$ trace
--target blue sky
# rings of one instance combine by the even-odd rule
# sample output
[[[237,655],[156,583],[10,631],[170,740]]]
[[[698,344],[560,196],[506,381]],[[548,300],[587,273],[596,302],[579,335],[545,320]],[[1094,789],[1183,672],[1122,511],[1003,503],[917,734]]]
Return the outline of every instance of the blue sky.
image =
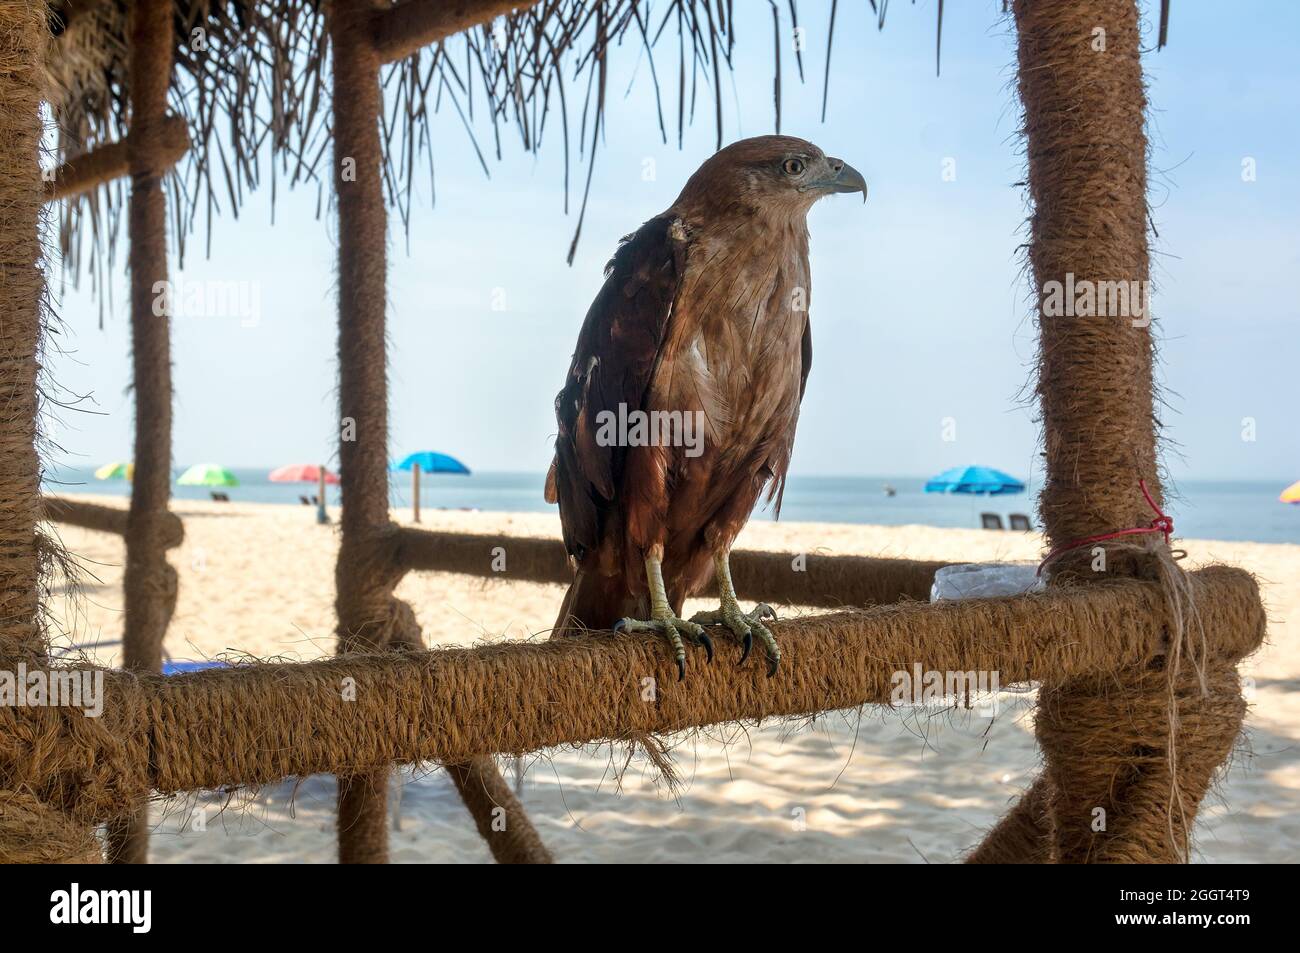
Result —
[[[996,0],[946,4],[941,77],[934,74],[934,0],[892,7],[884,32],[877,32],[865,2],[840,4],[827,120],[819,121],[827,4],[804,3],[807,85],[799,86],[786,50],[782,131],[811,139],[864,172],[872,191],[865,207],[853,196],[826,200],[811,212],[814,357],[792,468],[798,474],[926,474],[973,461],[1027,474],[1036,459],[1038,435],[1029,403],[1036,340],[1018,248],[1025,215],[1013,80],[1014,38]],[[1300,273],[1299,4],[1277,0],[1233,8],[1208,2],[1175,4],[1168,48],[1146,55],[1151,103],[1153,216],[1159,232],[1153,275],[1170,468],[1181,477],[1293,480],[1300,476],[1300,442],[1295,381],[1300,371],[1300,306],[1290,277]],[[606,143],[600,153],[575,265],[564,264],[576,218],[563,214],[562,147],[557,135],[530,156],[511,137],[485,179],[454,110],[445,110],[435,125],[436,205],[421,181],[408,242],[396,223],[390,241],[389,317],[392,453],[428,448],[454,453],[479,470],[543,471],[554,433],[552,400],[563,379],[579,325],[618,237],[671,204],[685,179],[715,147],[711,97],[679,149],[660,140],[644,63],[627,98],[622,98],[639,60],[633,43],[614,56]],[[215,221],[211,259],[193,239],[180,281],[243,282],[257,293],[261,314],[251,327],[236,315],[182,316],[174,321],[175,463],[212,460],[239,467],[336,458],[334,226],[329,214],[317,219],[315,187],[278,195],[274,227],[266,188],[232,218]],[[130,457],[132,417],[125,275],[119,272],[102,331],[90,287],[55,289],[68,332],[46,366],[61,386],[92,399],[51,425],[62,462],[77,465]],[[723,77],[727,140],[771,132],[771,16],[767,3],[740,6],[735,74]],[[1242,181],[1246,157],[1254,160],[1256,181]],[[1242,440],[1244,418],[1253,420],[1255,440]],[[946,159],[955,160],[955,181],[941,175]],[[956,441],[944,440],[946,417],[955,425]]]

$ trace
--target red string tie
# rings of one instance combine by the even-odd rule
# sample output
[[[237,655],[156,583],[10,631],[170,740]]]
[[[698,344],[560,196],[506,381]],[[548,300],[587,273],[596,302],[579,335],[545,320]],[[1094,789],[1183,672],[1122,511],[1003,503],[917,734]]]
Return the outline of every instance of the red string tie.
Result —
[[[1156,516],[1148,526],[1128,528],[1081,538],[1054,547],[1040,563],[1036,575],[1040,575],[1044,566],[1065,552],[1100,542],[1127,536],[1154,533],[1162,533],[1166,545],[1170,545],[1170,539],[1174,531],[1174,524],[1172,518],[1160,510],[1149,492],[1144,480],[1139,479],[1139,487],[1147,503]]]

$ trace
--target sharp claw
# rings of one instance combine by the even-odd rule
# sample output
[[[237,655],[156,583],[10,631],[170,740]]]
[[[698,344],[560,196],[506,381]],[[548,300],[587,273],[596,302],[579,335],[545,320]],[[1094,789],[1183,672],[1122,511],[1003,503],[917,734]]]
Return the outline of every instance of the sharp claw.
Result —
[[[612,628],[612,632],[618,633],[623,632],[629,620],[626,618],[622,618],[615,623]]]
[[[699,641],[706,652],[707,662],[711,664],[714,659],[714,651],[713,644],[709,636],[704,633],[700,633],[699,637]]]
[[[779,666],[779,658],[774,659],[769,657],[769,665],[767,673],[767,677],[770,678],[774,676]]]
[[[683,659],[677,659],[678,673],[678,681],[680,682],[684,680],[685,672],[685,663]]]
[[[762,606],[763,612],[762,617],[772,621],[778,621],[778,617],[773,607],[764,603]]]
[[[753,634],[747,631],[743,637],[743,652],[738,664],[743,664],[750,653],[753,645]]]

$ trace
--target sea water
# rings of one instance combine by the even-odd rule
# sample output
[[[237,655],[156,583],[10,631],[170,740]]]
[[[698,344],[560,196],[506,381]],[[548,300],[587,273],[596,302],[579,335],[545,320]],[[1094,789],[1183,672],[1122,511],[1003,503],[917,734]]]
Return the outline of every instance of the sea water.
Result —
[[[1024,494],[979,496],[924,493],[924,478],[904,476],[791,476],[785,491],[781,519],[785,521],[979,528],[981,512],[997,513],[1006,525],[1010,513],[1025,513],[1037,527],[1035,504],[1039,486],[1031,482]],[[1179,537],[1300,544],[1300,505],[1281,504],[1276,498],[1289,481],[1205,481],[1188,479],[1174,483],[1166,510],[1174,518]],[[499,511],[555,512],[543,499],[543,474],[482,472],[467,476],[426,474],[421,481],[421,508],[473,509]],[[316,485],[270,483],[267,468],[232,469],[241,485],[222,489],[234,502],[295,503],[316,493]],[[46,472],[45,487],[47,493],[88,493],[127,496],[130,485],[123,481],[98,481],[92,470],[64,466]],[[390,482],[390,502],[397,507],[410,506],[411,474],[393,473]],[[172,485],[176,499],[209,499],[210,488]],[[772,519],[771,508],[760,505],[753,518]],[[329,504],[338,504],[338,486],[328,487]]]

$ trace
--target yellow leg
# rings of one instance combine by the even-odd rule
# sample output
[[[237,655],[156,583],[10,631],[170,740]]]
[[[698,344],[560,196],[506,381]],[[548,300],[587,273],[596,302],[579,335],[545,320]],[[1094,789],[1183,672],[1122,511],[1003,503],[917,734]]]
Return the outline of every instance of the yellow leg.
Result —
[[[751,649],[755,636],[763,644],[768,658],[768,676],[775,674],[781,659],[781,653],[773,635],[764,623],[765,619],[776,620],[776,613],[768,604],[760,603],[749,613],[743,613],[737,599],[729,568],[729,550],[725,549],[715,553],[714,559],[721,604],[719,609],[698,613],[692,617],[691,622],[706,625],[724,625],[742,640],[743,650],[740,662],[745,661]]]
[[[686,655],[682,632],[706,650],[708,662],[713,661],[713,647],[710,639],[700,624],[675,617],[668,599],[662,573],[662,559],[658,553],[652,553],[645,558],[645,564],[651,604],[651,620],[621,619],[614,627],[615,632],[634,632],[651,631],[663,635],[669,640],[678,669],[678,681],[684,680]]]

